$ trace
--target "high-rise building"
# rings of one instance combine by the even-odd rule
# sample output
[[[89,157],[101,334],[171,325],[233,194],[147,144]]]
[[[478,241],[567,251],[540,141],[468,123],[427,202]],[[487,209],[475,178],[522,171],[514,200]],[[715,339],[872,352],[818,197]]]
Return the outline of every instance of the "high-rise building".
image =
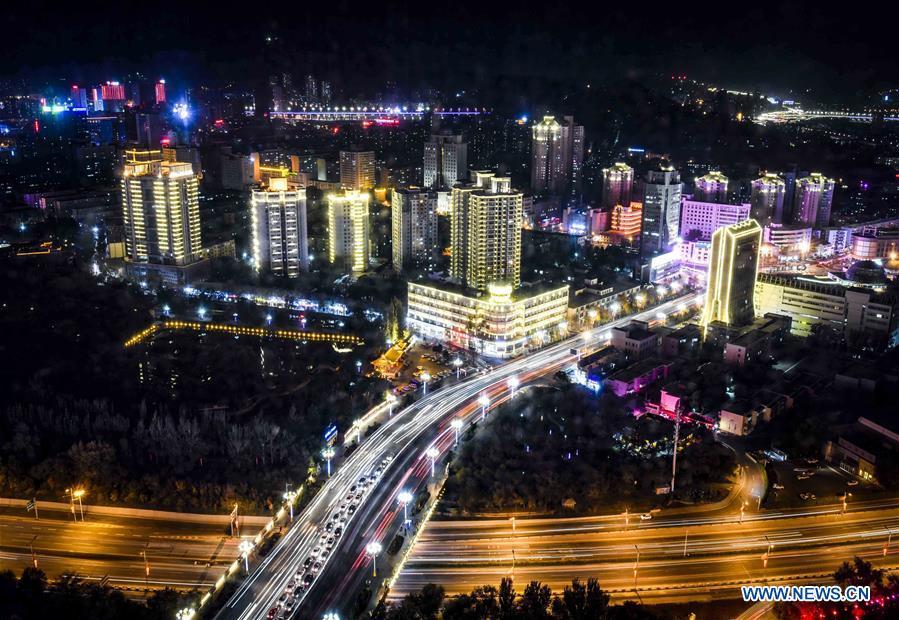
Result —
[[[521,229],[523,194],[512,189],[510,179],[506,177],[497,177],[491,172],[475,172],[474,183],[454,187],[452,192],[451,239],[452,252],[451,275],[469,287],[485,291],[490,284],[506,284],[515,288],[520,284],[521,250]]]
[[[715,230],[741,222],[750,218],[751,205],[747,203],[735,205],[705,202],[689,199],[682,199],[681,216],[679,236],[683,239],[689,239],[695,241],[709,241]]]
[[[827,178],[820,173],[813,173],[808,176],[797,180],[795,188],[793,219],[794,223],[819,228],[826,227],[830,221],[835,181]]]
[[[85,109],[87,108],[87,96],[88,94],[87,89],[81,88],[76,84],[71,87],[71,95],[70,95],[72,102],[74,108]]]
[[[130,150],[125,152],[125,162],[121,184],[126,257],[132,261],[169,263],[178,265],[188,263],[201,249],[201,233],[199,211],[199,179],[188,162],[164,162],[160,150]]]
[[[750,325],[754,318],[753,297],[762,237],[762,228],[756,220],[750,219],[743,222],[716,230],[713,234],[709,265],[707,293],[701,321],[702,326],[706,328],[713,323],[721,324],[729,328]]]
[[[340,181],[341,189],[363,191],[367,191],[375,187],[375,155],[373,151],[347,151],[341,150],[339,155],[340,161]]]
[[[695,179],[695,191],[693,197],[696,201],[710,203],[718,203],[722,204],[727,202],[728,184],[729,180],[725,175],[717,171],[710,171],[705,175]]]
[[[631,200],[634,178],[634,170],[626,164],[618,162],[609,168],[603,169],[603,183],[602,208],[611,209],[617,205],[629,205]]]
[[[575,124],[574,117],[564,116],[562,125],[552,116],[547,115],[541,122],[535,124],[532,129],[531,166],[531,188],[538,193],[549,193],[557,195],[576,194],[580,189],[584,150],[584,133],[583,126]]]
[[[331,85],[329,81],[323,80],[320,83],[320,102],[324,105],[330,105],[332,98],[332,94]]]
[[[166,83],[164,79],[160,79],[155,85],[155,103],[158,105],[162,104],[166,102],[166,96],[165,85]]]
[[[464,179],[468,169],[467,158],[467,143],[463,141],[463,135],[437,134],[431,136],[429,141],[424,144],[423,171],[423,186],[428,189],[439,189],[450,188],[457,182]]]
[[[370,252],[370,234],[369,193],[349,190],[339,193],[333,193],[327,195],[328,215],[328,242],[329,261],[333,264],[342,265],[354,274],[362,274],[368,267]]]
[[[679,173],[669,165],[661,165],[658,170],[649,170],[644,186],[641,234],[641,254],[645,256],[667,251],[669,246],[678,236],[680,227],[680,213],[682,190]]]
[[[767,226],[773,223],[784,223],[784,211],[785,184],[782,178],[776,174],[767,173],[752,182],[751,196],[750,200],[751,208],[751,216],[763,226]]]
[[[437,225],[437,197],[435,193],[419,188],[396,189],[392,193],[392,254],[394,271],[401,272],[406,266],[413,265],[432,266],[438,249]]]
[[[315,77],[311,74],[306,76],[305,85],[305,98],[308,103],[315,103],[319,102],[317,83]]]
[[[628,206],[617,205],[611,210],[610,225],[609,232],[624,239],[630,243],[635,241],[641,233],[642,222],[643,218],[642,213],[643,207],[642,203],[632,202]]]
[[[305,188],[290,190],[285,177],[276,178],[272,177],[266,188],[253,190],[251,197],[252,245],[254,263],[258,270],[269,270],[278,275],[295,278],[301,272],[309,269],[307,226],[306,193]]]

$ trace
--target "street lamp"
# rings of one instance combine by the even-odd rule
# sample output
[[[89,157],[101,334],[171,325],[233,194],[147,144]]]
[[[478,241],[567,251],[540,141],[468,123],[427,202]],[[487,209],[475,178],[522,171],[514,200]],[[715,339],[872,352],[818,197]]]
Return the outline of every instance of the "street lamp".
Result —
[[[435,474],[435,461],[439,453],[436,447],[431,447],[426,450],[426,455],[431,461],[432,478]]]
[[[239,545],[238,548],[244,559],[245,563],[245,569],[247,573],[249,573],[248,560],[249,554],[253,551],[254,547],[253,543],[248,539],[243,539]]]
[[[66,491],[70,496],[71,506],[71,510],[73,514],[73,519],[77,522],[78,516],[75,510],[75,499],[78,501],[81,520],[84,521],[82,498],[85,494],[84,489],[66,489]]]
[[[741,504],[740,509],[740,524],[744,523],[743,522],[744,512],[748,502],[744,500]]]
[[[517,377],[513,376],[507,380],[507,385],[511,392],[510,398],[514,398],[516,393],[516,388],[520,385],[520,381]]]
[[[634,545],[636,552],[636,558],[633,571],[634,575],[634,586],[635,592],[637,587],[637,577],[639,565],[640,557],[640,553],[638,545]]]
[[[298,494],[296,491],[291,491],[287,490],[283,495],[284,500],[289,504],[290,515],[291,523],[294,519],[294,506],[295,500]]]
[[[330,479],[331,472],[331,465],[330,467],[331,460],[335,454],[334,448],[328,447],[322,451],[322,455],[326,462],[327,474]]]
[[[459,441],[459,437],[460,431],[463,425],[462,419],[456,418],[451,421],[450,425],[455,432],[455,445],[458,445]]]
[[[460,376],[461,366],[463,365],[463,361],[459,358],[457,356],[452,362],[452,363],[456,368],[456,372],[457,380]]]
[[[339,614],[335,612],[328,612],[323,615],[322,620],[341,620]]]
[[[431,378],[430,374],[426,371],[421,373],[420,377],[423,383],[423,395],[427,395],[427,386],[428,382]]]
[[[199,318],[202,320],[206,318],[206,311],[205,307],[201,306],[197,310]]]
[[[373,563],[373,577],[377,577],[376,566],[376,558],[378,554],[382,551],[382,547],[380,543],[376,542],[370,542],[365,548],[367,553],[372,557]]]
[[[402,504],[404,512],[404,523],[408,522],[407,509],[408,503],[412,501],[413,497],[409,491],[401,491],[398,496],[398,501]]]
[[[183,608],[176,612],[176,620],[192,620],[196,613],[196,610],[192,608]]]
[[[397,400],[397,396],[391,392],[388,391],[385,398],[388,404],[389,417],[392,417],[393,408]]]
[[[490,397],[486,394],[481,394],[478,399],[478,403],[482,409],[482,420],[486,418],[487,407],[488,407],[490,403]]]

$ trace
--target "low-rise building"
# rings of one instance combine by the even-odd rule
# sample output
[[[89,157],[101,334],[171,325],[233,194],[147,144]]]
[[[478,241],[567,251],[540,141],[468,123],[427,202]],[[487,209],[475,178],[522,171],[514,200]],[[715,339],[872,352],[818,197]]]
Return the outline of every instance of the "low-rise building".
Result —
[[[875,421],[861,416],[856,423],[840,430],[836,439],[827,442],[824,451],[825,460],[836,465],[841,469],[864,480],[872,482],[883,480],[885,475],[893,475],[893,465],[899,457],[899,433]]]
[[[742,366],[749,362],[764,362],[773,360],[773,346],[782,341],[784,336],[789,333],[791,321],[789,317],[767,314],[766,316],[755,320],[751,328],[743,330],[725,344],[724,351],[724,361],[729,364],[734,364]]]
[[[698,325],[692,324],[687,324],[670,333],[663,335],[660,342],[661,354],[665,357],[674,357],[680,355],[691,355],[697,353],[702,343],[702,332]]]
[[[639,361],[613,373],[604,382],[606,388],[618,396],[622,397],[640,392],[655,382],[668,377],[670,363],[655,357],[651,357]]]
[[[568,285],[513,289],[508,285],[489,285],[486,294],[447,284],[428,284],[408,282],[407,328],[423,339],[450,344],[485,356],[503,359],[511,358],[564,337],[568,332],[566,317],[568,306]]]
[[[658,334],[650,330],[648,322],[635,320],[624,326],[611,328],[611,344],[617,350],[623,353],[627,360],[639,360],[658,354],[660,338]]]
[[[719,414],[718,430],[730,434],[740,436],[748,435],[755,427],[757,420],[756,412],[752,409],[746,401],[740,400],[731,400],[722,407]]]

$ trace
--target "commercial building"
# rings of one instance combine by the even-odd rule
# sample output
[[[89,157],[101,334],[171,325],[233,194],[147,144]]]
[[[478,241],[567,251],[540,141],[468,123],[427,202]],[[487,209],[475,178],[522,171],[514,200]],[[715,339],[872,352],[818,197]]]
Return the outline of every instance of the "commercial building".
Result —
[[[793,219],[794,223],[810,227],[821,228],[828,226],[830,221],[835,183],[834,179],[828,179],[820,173],[813,173],[796,181],[793,205]]]
[[[375,187],[375,153],[371,151],[347,151],[341,150],[339,154],[340,183],[342,190],[368,191]]]
[[[328,235],[328,248],[329,260],[332,264],[341,265],[357,276],[367,270],[370,256],[370,230],[369,197],[368,192],[352,191],[345,191],[341,193],[332,193],[327,195]]]
[[[872,234],[851,235],[850,250],[852,258],[859,260],[896,259],[899,255],[899,229],[882,229]]]
[[[450,344],[489,357],[504,359],[511,358],[561,338],[567,335],[566,315],[568,304],[568,285],[540,290],[524,290],[514,291],[510,285],[491,285],[486,293],[444,285],[433,285],[408,282],[408,300],[407,327],[421,338]]]
[[[758,221],[763,227],[774,223],[784,224],[784,211],[785,183],[781,177],[772,173],[767,173],[752,182],[750,203],[751,207],[751,217]]]
[[[625,326],[611,328],[611,345],[623,354],[627,360],[637,360],[656,355],[659,351],[660,339],[658,334],[650,330],[648,322],[634,320]]]
[[[695,185],[694,197],[697,201],[711,203],[723,204],[727,202],[728,185],[729,181],[725,175],[717,171],[710,171],[706,175],[696,178],[694,183]]]
[[[836,465],[841,469],[866,481],[874,483],[885,480],[887,476],[895,475],[893,467],[899,450],[899,433],[883,424],[862,416],[853,425],[840,429],[836,440],[827,441],[824,452],[825,461]]]
[[[611,374],[604,382],[606,388],[618,396],[623,397],[640,392],[650,385],[660,380],[667,378],[671,364],[656,357],[651,357],[636,362]]]
[[[259,270],[269,270],[277,275],[295,277],[309,268],[307,225],[306,188],[288,190],[287,177],[271,178],[266,188],[252,191],[251,200],[252,246],[254,265]]]
[[[701,201],[687,197],[682,200],[679,236],[683,239],[710,241],[713,233],[720,228],[730,226],[749,219],[751,208],[750,204],[741,204],[735,205]]]
[[[464,142],[462,135],[439,134],[431,136],[424,145],[423,168],[423,186],[428,189],[440,189],[449,188],[459,181],[464,180],[468,170],[467,156],[468,144]]]
[[[744,222],[719,229],[713,233],[709,267],[706,301],[703,310],[701,325],[706,328],[713,323],[719,323],[729,328],[751,324],[754,316],[753,297],[762,236],[762,230],[757,221],[751,219]]]
[[[121,184],[124,234],[126,256],[130,261],[184,264],[192,260],[192,256],[202,250],[199,209],[199,178],[193,171],[190,163],[162,161],[162,152],[158,150],[126,150]]]
[[[634,170],[626,164],[618,162],[609,168],[603,169],[603,184],[602,201],[601,206],[609,210],[617,205],[629,205],[631,201],[634,179]]]
[[[220,154],[220,181],[222,189],[229,190],[244,190],[254,184],[254,161],[249,156],[236,154],[231,151],[230,147],[226,147]]]
[[[523,194],[511,188],[509,177],[496,177],[493,172],[474,172],[474,183],[455,186],[452,191],[451,202],[451,276],[467,287],[484,291],[490,284],[505,283],[516,289],[520,281],[521,230]]]
[[[795,335],[805,337],[818,330],[826,330],[842,336],[853,346],[879,348],[893,346],[897,343],[899,324],[899,299],[894,292],[880,292],[863,288],[849,288],[813,278],[784,276],[763,273],[758,275],[755,287],[754,301],[756,314],[761,315],[769,313],[784,315],[791,318],[791,332]]]
[[[641,234],[643,217],[642,213],[643,209],[643,204],[636,202],[631,202],[626,206],[620,205],[615,205],[612,210],[610,220],[611,224],[609,232],[630,243],[636,241]]]
[[[437,222],[437,194],[420,188],[395,189],[392,193],[392,254],[394,271],[400,272],[407,266],[413,265],[433,267],[438,249]]]
[[[773,347],[782,340],[790,331],[791,319],[786,316],[767,313],[764,317],[755,320],[751,329],[741,331],[725,344],[724,359],[726,363],[742,366],[751,362],[764,362],[773,360]]]
[[[561,124],[550,114],[534,125],[532,131],[531,187],[535,193],[548,193],[558,195],[576,194],[580,191],[581,175],[584,153],[584,127],[576,124],[573,117],[565,116]]]
[[[777,248],[778,251],[784,253],[793,253],[803,255],[808,252],[811,244],[812,236],[812,228],[804,225],[785,225],[772,224],[764,228],[764,239],[765,243]]]
[[[667,252],[671,243],[679,236],[680,220],[682,189],[679,173],[669,165],[663,165],[657,170],[649,170],[644,184],[641,233],[641,255],[646,256],[652,254]]]

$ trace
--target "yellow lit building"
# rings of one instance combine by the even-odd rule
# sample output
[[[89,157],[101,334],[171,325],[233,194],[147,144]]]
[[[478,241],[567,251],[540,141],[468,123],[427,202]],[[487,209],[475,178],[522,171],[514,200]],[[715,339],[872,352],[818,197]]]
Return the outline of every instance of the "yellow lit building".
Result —
[[[125,162],[121,181],[123,217],[125,232],[125,253],[128,260],[142,262],[156,262],[180,265],[191,261],[193,256],[202,249],[199,210],[199,181],[189,162],[164,161],[160,150],[127,150],[125,154]]]
[[[756,220],[750,219],[733,225],[720,228],[712,234],[707,293],[701,321],[701,325],[706,328],[713,322],[729,327],[739,327],[751,324],[754,318],[753,300],[762,236],[762,228]]]
[[[375,153],[371,151],[340,151],[339,155],[340,177],[340,185],[342,189],[351,190],[367,191],[375,187]]]
[[[356,191],[339,192],[327,195],[328,215],[328,242],[329,261],[333,264],[342,265],[357,275],[367,270],[370,256],[370,240],[369,193]]]
[[[451,287],[408,282],[407,328],[424,339],[448,343],[485,356],[504,359],[514,357],[564,337],[567,333],[568,285],[533,292],[526,290],[513,291],[511,285],[490,285],[486,293],[477,294]]]
[[[611,223],[610,232],[629,241],[633,240],[640,235],[642,228],[642,218],[643,204],[636,202],[631,202],[628,206],[618,205],[613,206],[611,216]]]
[[[292,189],[288,188],[287,177],[270,177],[267,187],[251,191],[252,248],[254,263],[257,270],[270,270],[275,274],[290,277],[297,277],[300,271],[308,270],[309,265],[307,231],[306,188]]]

